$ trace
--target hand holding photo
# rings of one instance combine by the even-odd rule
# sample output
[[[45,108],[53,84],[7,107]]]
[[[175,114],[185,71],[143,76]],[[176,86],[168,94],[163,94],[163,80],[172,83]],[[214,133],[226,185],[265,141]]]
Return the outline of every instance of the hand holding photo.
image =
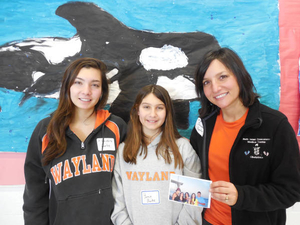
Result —
[[[194,178],[175,174],[171,174],[171,177],[169,185],[169,200],[172,201],[183,204],[186,204],[200,207],[209,208],[210,208],[211,197],[211,193],[209,191],[211,181],[207,180]]]

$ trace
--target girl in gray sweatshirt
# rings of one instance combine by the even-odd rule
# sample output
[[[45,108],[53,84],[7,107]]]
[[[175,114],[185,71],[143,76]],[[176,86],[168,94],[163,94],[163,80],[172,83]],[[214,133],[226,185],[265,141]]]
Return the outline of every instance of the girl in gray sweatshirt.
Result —
[[[189,224],[201,224],[201,216],[202,208],[191,206],[169,201],[169,181],[172,174],[177,174],[200,178],[201,174],[200,169],[201,165],[198,157],[187,139],[180,136],[175,126],[174,119],[174,113],[171,99],[167,91],[159,85],[147,85],[138,92],[135,102],[130,113],[130,119],[126,141],[120,145],[117,153],[114,171],[113,188],[113,195],[115,199],[115,205],[111,218],[114,224],[156,225]]]

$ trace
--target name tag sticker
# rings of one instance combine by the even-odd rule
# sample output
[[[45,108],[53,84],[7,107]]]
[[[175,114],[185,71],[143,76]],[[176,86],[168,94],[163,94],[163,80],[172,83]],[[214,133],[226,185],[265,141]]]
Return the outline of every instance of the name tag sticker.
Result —
[[[113,138],[104,138],[104,144],[103,142],[103,138],[97,138],[97,143],[98,151],[113,151],[117,150],[115,148],[115,143]]]
[[[159,191],[157,190],[153,190],[151,191],[143,191],[141,192],[141,196],[142,204],[144,205],[155,204],[159,204],[160,202]]]

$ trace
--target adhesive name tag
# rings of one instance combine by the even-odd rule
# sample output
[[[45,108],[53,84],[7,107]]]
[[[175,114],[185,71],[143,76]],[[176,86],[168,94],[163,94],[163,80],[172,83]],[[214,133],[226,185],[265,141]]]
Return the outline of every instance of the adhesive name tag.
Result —
[[[117,150],[115,148],[115,143],[113,138],[104,138],[104,142],[103,143],[103,138],[97,138],[97,143],[98,151],[113,151]]]
[[[141,192],[141,196],[142,204],[145,205],[154,204],[158,204],[160,203],[160,199],[159,192],[158,190],[153,190],[149,191],[143,191]]]

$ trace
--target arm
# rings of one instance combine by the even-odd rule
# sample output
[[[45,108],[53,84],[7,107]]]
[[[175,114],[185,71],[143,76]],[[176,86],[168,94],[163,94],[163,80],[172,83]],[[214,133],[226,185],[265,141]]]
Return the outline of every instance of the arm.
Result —
[[[26,181],[24,193],[24,203],[23,208],[25,225],[48,225],[49,223],[48,211],[49,203],[49,186],[46,179],[46,175],[42,167],[41,162],[41,140],[39,137],[41,127],[41,123],[35,128],[29,143],[25,161],[24,169],[25,173],[25,181]]]
[[[112,188],[113,194],[114,200],[115,198],[114,210],[111,216],[111,221],[112,219],[113,224],[132,225],[133,224],[130,219],[129,216],[126,206],[124,196],[122,180],[120,165],[120,160],[122,160],[122,154],[118,154],[121,152],[119,148],[119,150],[117,153],[115,166],[114,171],[114,175],[112,183]]]
[[[198,205],[206,206],[205,205],[205,203],[199,202],[198,201]]]
[[[274,134],[273,139],[274,140],[272,154],[273,154],[271,159],[269,181],[266,183],[261,183],[254,186],[252,185],[234,185],[238,193],[237,203],[232,207],[239,210],[260,211],[269,211],[287,208],[293,205],[295,202],[300,201],[300,170],[299,147],[293,130],[286,118],[279,123],[278,128]]]
[[[192,177],[199,178],[201,177],[201,165],[200,160],[195,151],[187,139],[182,139],[182,141],[179,147],[182,157],[184,163],[183,174],[183,175]]]
[[[198,178],[202,177],[201,176],[201,166],[199,158],[189,142],[187,140],[183,140],[185,141],[178,146],[179,148],[184,162],[183,175]],[[185,204],[184,204],[182,209],[180,212],[178,219],[178,224],[185,225],[195,224],[199,225],[202,224],[202,218],[201,214],[203,209],[202,207],[196,207]]]

